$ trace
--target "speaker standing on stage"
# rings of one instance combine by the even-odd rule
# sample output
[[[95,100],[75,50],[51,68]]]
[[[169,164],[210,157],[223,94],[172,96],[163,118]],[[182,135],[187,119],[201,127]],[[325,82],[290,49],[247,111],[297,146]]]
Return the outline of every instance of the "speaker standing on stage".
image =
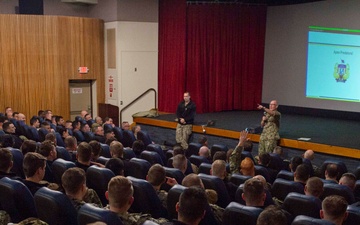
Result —
[[[264,110],[264,115],[262,118],[261,125],[263,128],[262,135],[261,133],[258,152],[259,155],[264,152],[271,153],[273,150],[277,145],[278,140],[280,139],[279,132],[281,113],[277,111],[278,105],[277,101],[276,100],[272,100],[269,105],[269,109],[261,105],[260,105],[256,108],[263,110]]]
[[[176,129],[176,142],[181,144],[181,146],[185,149],[189,148],[188,147],[188,139],[190,135],[192,132],[192,126],[194,122],[194,118],[196,113],[196,106],[194,102],[190,100],[190,93],[185,91],[184,96],[184,100],[179,103],[176,113],[178,122]]]

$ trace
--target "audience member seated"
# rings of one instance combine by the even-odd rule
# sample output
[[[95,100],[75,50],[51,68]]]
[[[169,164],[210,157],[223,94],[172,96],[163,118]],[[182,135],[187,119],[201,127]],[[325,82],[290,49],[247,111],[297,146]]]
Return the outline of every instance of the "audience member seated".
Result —
[[[81,168],[73,167],[65,171],[61,178],[63,187],[66,195],[68,196],[76,210],[78,210],[86,203],[90,203],[98,207],[102,207],[101,201],[97,194],[94,190],[87,188],[86,183],[86,176],[85,172]]]
[[[241,161],[240,168],[240,173],[245,176],[251,176],[251,177],[255,176],[255,169],[253,160],[248,157],[245,158],[245,159]]]
[[[176,210],[178,213],[178,219],[171,222],[164,223],[166,225],[172,225],[185,224],[198,225],[203,218],[206,212],[207,205],[207,201],[205,193],[203,189],[196,187],[191,187],[184,190],[180,196],[179,201],[176,205]]]
[[[268,207],[260,213],[259,217],[258,217],[256,225],[284,225],[288,224],[288,222],[287,213],[279,207],[277,206],[270,206]]]
[[[271,157],[269,153],[262,153],[259,155],[258,166],[265,168],[268,172],[269,176],[269,180],[266,180],[270,183],[273,183],[276,178],[277,174],[277,171],[273,169],[269,168],[270,160],[271,162]]]
[[[76,166],[82,169],[86,172],[88,168],[92,165],[95,165],[100,167],[104,167],[105,166],[99,163],[93,162],[91,160],[92,153],[92,149],[91,146],[87,143],[86,142],[82,142],[78,145],[76,159],[77,157],[76,163],[75,161]]]
[[[14,173],[10,171],[13,166],[13,161],[11,151],[5,148],[0,148],[0,179],[4,177],[8,177],[14,179],[12,178],[17,178],[17,175]]]
[[[92,152],[91,161],[96,162],[99,157],[100,157],[102,148],[101,147],[100,143],[98,141],[94,140],[93,140],[89,142],[90,147],[91,145]]]
[[[37,150],[37,152],[46,158],[46,170],[45,174],[44,179],[45,180],[49,182],[55,182],[54,179],[54,177],[51,168],[53,161],[57,159],[57,153],[55,145],[51,141],[47,140],[43,142],[42,142]]]
[[[210,164],[212,160],[211,157],[210,149],[206,146],[202,146],[199,150],[199,151],[198,155],[201,156],[202,156],[207,159]]]
[[[185,175],[185,174],[187,167],[188,163],[187,165],[187,160],[185,156],[181,154],[179,154],[175,156],[174,155],[172,164],[173,168],[179,169],[184,175]]]
[[[311,172],[310,175],[313,176],[320,176],[320,172],[319,168],[315,165],[313,165],[312,161],[314,160],[315,156],[315,154],[313,150],[310,149],[306,151],[305,152],[302,156],[303,158],[303,163],[304,163],[308,164],[311,168]]]
[[[305,195],[312,196],[313,196],[320,199],[320,198],[322,195],[324,190],[323,183],[321,179],[317,177],[312,177],[307,180],[304,191]]]
[[[3,131],[6,133],[4,134],[8,134],[12,136],[14,140],[14,145],[10,147],[13,147],[19,149],[20,149],[21,146],[23,141],[22,140],[19,136],[15,134],[16,129],[15,125],[11,122],[6,122],[4,123],[3,124]]]
[[[348,215],[347,211],[346,211],[348,204],[344,198],[340,196],[334,195],[333,196],[329,196],[324,199],[322,203],[322,208],[320,211],[320,217],[325,220],[332,222],[336,225],[342,225],[343,223],[346,219]]]
[[[130,130],[130,126],[129,122],[125,121],[122,122],[122,128],[121,126],[122,130]]]
[[[225,161],[221,160],[217,160],[212,163],[211,172],[210,170],[211,175],[215,176],[219,178],[223,181],[225,185],[231,200],[233,201],[235,199],[235,195],[237,188],[237,186],[229,181],[227,174]],[[217,193],[220,194],[222,193]]]
[[[329,163],[326,167],[325,174],[325,182],[328,183],[338,183],[337,179],[338,173],[338,167],[337,165],[333,163]]]
[[[98,125],[98,126],[93,127],[93,131],[94,135],[93,140],[95,140],[101,143],[105,143],[106,139],[104,135],[104,130],[102,126]]]
[[[295,172],[295,171],[297,167],[298,166],[302,164],[303,162],[302,158],[298,156],[294,156],[296,157],[291,158],[290,163],[290,170],[291,172]]]
[[[233,151],[229,159],[230,169],[230,173],[240,173],[241,155],[242,152],[244,148],[244,144],[247,139],[247,133],[246,131],[242,131],[241,130],[238,144],[236,147]]]
[[[105,168],[107,168],[111,170],[115,175],[116,176],[121,175],[119,176],[124,176],[124,165],[123,161],[119,158],[112,158],[105,164]]]
[[[198,173],[198,168],[195,164],[191,163],[189,159],[187,159],[187,165],[186,170],[184,174],[187,175],[193,173]],[[184,155],[186,158],[185,154],[185,151],[181,145],[175,145],[173,148],[173,155],[174,157],[179,154]],[[168,166],[169,168],[169,165]]]
[[[178,183],[177,182],[174,178],[168,177],[166,177],[165,169],[159,164],[154,164],[150,168],[146,177],[146,180],[152,185],[156,192],[163,206],[167,209],[167,192],[163,190],[160,190],[162,184],[166,183],[171,186],[173,186]]]
[[[145,146],[141,140],[137,140],[133,142],[132,149],[134,152],[137,158],[138,157],[139,159],[141,152],[145,150]]]
[[[222,160],[226,162],[227,162],[227,152],[219,151],[215,153],[213,157],[211,162],[210,163],[217,160]]]
[[[355,189],[356,179],[355,175],[351,173],[344,173],[341,177],[338,184],[347,186],[354,192]]]
[[[110,153],[112,158],[119,158],[123,161],[125,169],[128,167],[129,163],[129,161],[128,160],[124,158],[124,146],[118,141],[113,141],[110,145]]]
[[[306,183],[310,176],[310,170],[309,166],[305,164],[302,164],[297,167],[295,172],[294,173],[294,181],[299,184],[299,186],[301,185],[304,190]]]
[[[76,138],[72,136],[68,136],[67,138],[66,136],[64,143],[65,141],[65,147],[67,151],[68,151],[72,158],[72,161],[76,161],[77,146],[77,142]]]
[[[42,187],[47,187],[51,189],[55,190],[59,188],[56,184],[51,184],[47,182],[44,182],[43,179],[45,175],[46,162],[46,158],[40,154],[38,153],[34,153],[30,152],[25,155],[23,163],[23,168],[25,175],[26,179],[22,181],[28,188],[33,195]]]
[[[259,179],[255,178],[248,179],[250,180],[245,181],[244,186],[242,197],[244,200],[246,204],[246,206],[258,207],[263,209],[266,197],[265,188],[263,184]]]
[[[115,212],[121,219],[124,224],[135,225],[139,225],[143,224],[146,220],[150,220],[159,224],[166,222],[168,221],[163,218],[156,219],[152,218],[150,214],[132,213],[127,213],[130,207],[134,200],[133,194],[134,190],[131,182],[128,178],[120,176],[116,176],[111,179],[108,185],[108,190],[106,193],[106,197],[109,201],[109,205],[107,207],[110,211]]]
[[[69,136],[69,132],[67,128],[66,130],[66,128],[61,126],[62,127],[58,127],[57,131],[60,135],[63,141],[65,141],[65,138]]]
[[[37,148],[36,142],[32,140],[25,140],[21,146],[20,149],[23,154],[24,155],[29,152],[35,152]]]
[[[202,145],[200,146],[208,146],[208,140],[206,136],[202,135],[199,139],[198,143]]]

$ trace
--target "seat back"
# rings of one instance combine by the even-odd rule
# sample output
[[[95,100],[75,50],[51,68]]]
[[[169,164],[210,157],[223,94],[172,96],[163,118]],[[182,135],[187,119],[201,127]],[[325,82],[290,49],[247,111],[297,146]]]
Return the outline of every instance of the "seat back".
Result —
[[[46,134],[48,134],[48,130],[47,130],[44,128],[40,128],[38,131],[39,137],[39,141],[42,142],[46,139],[45,138]]]
[[[61,133],[55,132],[56,142],[57,146],[65,147],[65,144],[60,134]]]
[[[57,156],[57,158],[61,158],[68,161],[71,161],[72,159],[71,155],[69,153],[64,147],[60,146],[56,146]]]
[[[239,174],[232,174],[230,179],[230,183],[231,182],[238,186],[244,183],[246,183],[244,182],[252,177],[250,176],[246,176]]]
[[[347,208],[348,215],[347,219],[343,222],[343,225],[359,225],[360,223],[360,207],[352,206],[354,205],[349,205]]]
[[[103,124],[103,126],[104,132],[111,131],[115,132],[114,131],[114,130],[111,124]]]
[[[37,211],[36,211],[34,199],[31,193],[28,189],[22,182],[8,178],[9,177],[5,177],[0,180],[0,203],[1,209],[7,212],[10,217],[12,222],[17,223],[29,217],[37,217]]]
[[[107,158],[111,158],[110,149],[109,145],[101,143],[100,142],[101,150],[100,155]]]
[[[227,190],[224,182],[219,178],[218,177],[206,174],[200,173],[198,175],[202,181],[206,189],[210,189],[215,190],[218,194],[218,201],[215,203],[219,206],[223,208],[225,208],[230,202],[231,201],[230,196]]]
[[[107,158],[105,157],[101,156],[95,161],[102,164],[103,165],[105,165],[110,159],[111,158]]]
[[[34,194],[35,205],[38,212],[38,218],[46,222],[50,225],[56,224],[57,225],[77,225],[77,212],[70,200],[66,195],[61,192],[52,190],[46,187],[42,187]]]
[[[123,133],[122,129],[118,127],[114,127],[113,130],[115,137],[119,142],[123,143],[123,138],[124,140]],[[131,147],[130,145],[129,147]]]
[[[129,176],[135,177],[141,179],[146,179],[146,176],[151,166],[151,164],[147,161],[143,159],[136,158],[132,158],[129,162],[129,166],[126,168],[125,169],[125,174],[127,174]]]
[[[146,151],[144,151],[140,154],[140,158],[143,159],[144,159],[150,163],[152,165],[157,164],[164,165],[164,164],[161,158],[157,152],[153,152],[145,150]]]
[[[134,201],[129,210],[129,212],[142,213],[146,213],[151,214],[152,218],[157,218],[161,217],[166,218],[167,216],[167,210],[163,207],[161,202],[155,190],[152,185],[145,180],[143,179],[139,179],[134,177],[128,176],[127,178],[131,180],[134,190]]]
[[[62,185],[61,178],[64,172],[68,169],[76,166],[74,162],[65,160],[61,158],[59,158],[53,162],[51,166],[52,171],[54,178],[54,180],[56,183]]]
[[[180,170],[175,168],[163,167],[165,170],[166,176],[169,177],[173,178],[178,182],[176,183],[181,184],[184,177],[184,175]],[[171,186],[166,183],[163,183],[161,186],[161,190],[169,191],[171,188]]]
[[[96,207],[90,204],[84,204],[80,209],[78,212],[77,220],[79,225],[86,225],[86,224],[98,222],[98,221],[103,222],[108,225],[121,225],[123,224],[119,216],[115,213],[108,210]]]
[[[28,133],[29,137],[28,138],[37,142],[39,142],[40,141],[39,134],[37,129],[31,126],[28,126]]]
[[[167,159],[165,154],[160,145],[156,144],[149,144],[146,148],[146,150],[154,152],[157,152],[161,158],[163,162],[163,163],[167,162]]]
[[[84,133],[83,133],[85,140],[84,141],[89,143],[91,141],[94,139],[94,133],[90,132],[86,132]]]
[[[122,143],[124,147],[132,147],[133,143],[136,139],[134,135],[131,131],[127,130],[124,130],[123,133],[123,142],[120,143]]]
[[[132,158],[136,157],[135,152],[129,147],[125,147],[124,150],[124,158],[128,160],[130,160]]]
[[[201,167],[199,166],[203,163],[210,163],[209,160],[202,156],[195,155],[191,155],[189,158],[190,162],[198,167]]]
[[[335,224],[329,221],[320,219],[307,216],[303,215],[299,215],[295,217],[295,218],[291,224],[292,225],[335,225]]]
[[[13,166],[10,171],[16,173],[16,175],[22,178],[25,178],[25,175],[23,171],[23,159],[24,157],[22,153],[19,149],[13,148],[8,148],[10,151],[13,157]]]
[[[228,147],[226,145],[220,144],[215,144],[211,147],[210,152],[211,150],[211,158],[213,158],[214,154],[218,151],[222,151],[226,152],[228,151]]]
[[[149,144],[153,144],[152,143],[151,139],[149,135],[146,131],[140,130],[137,134],[137,139],[142,141],[143,142],[145,147],[147,147]]]
[[[74,133],[73,134],[75,138],[76,138],[78,143],[85,141],[85,138],[81,131],[77,130],[72,132]]]
[[[188,145],[188,148],[185,153],[186,157],[188,158],[193,155],[198,155],[199,151],[199,149],[200,149],[202,145],[200,143],[196,143],[192,142]]]
[[[274,153],[270,153],[270,155],[271,159],[269,164],[268,167],[277,171],[280,171],[282,169],[283,165],[283,161],[278,154]]]
[[[255,175],[261,175],[265,178],[267,182],[272,183],[270,175],[268,171],[265,167],[258,165],[256,165],[254,166],[255,170]]]
[[[359,166],[355,169],[354,174],[355,175],[357,180],[360,180],[360,166]]]
[[[197,172],[201,173],[211,175],[210,173],[212,164],[208,163],[201,163],[199,167],[199,171]]]
[[[320,199],[313,196],[309,196],[293,192],[288,194],[284,201],[283,208],[288,212],[294,217],[298,215],[304,215],[309,216],[315,218],[320,218],[321,201]]]
[[[256,225],[256,222],[259,215],[263,210],[259,208],[242,205],[238,203],[234,202],[231,202],[225,209],[225,210],[223,214],[223,224],[230,225]]]
[[[348,203],[349,204],[353,204],[355,201],[354,193],[352,191],[348,186],[336,184],[337,183],[324,183],[324,191],[321,197],[321,199],[323,199],[331,195],[339,195],[345,198]]]
[[[289,192],[294,192],[304,194],[304,187],[293,181],[286,180],[279,178],[277,178],[274,182],[272,186],[271,191],[272,196],[277,198],[282,201],[284,201]]]
[[[324,161],[320,168],[320,172],[321,178],[325,178],[325,171],[328,164],[332,163],[337,165],[338,167],[338,173],[337,180],[341,180],[340,179],[343,174],[348,172],[347,168],[344,162],[340,160],[334,159],[329,159]]]
[[[88,168],[86,172],[86,182],[88,187],[94,189],[101,201],[104,206],[108,204],[108,201],[105,196],[105,192],[107,191],[108,184],[111,178],[115,176],[115,175],[110,169],[98,167],[93,165]]]
[[[244,158],[249,157],[254,163],[255,165],[256,163],[253,157],[251,152],[247,151],[242,151],[241,154],[241,160],[246,159]]]
[[[357,180],[355,184],[354,194],[355,198],[356,201],[360,201],[360,180]]]
[[[294,173],[289,171],[284,170],[280,170],[279,173],[278,173],[276,178],[281,178],[286,180],[293,181],[294,179]]]

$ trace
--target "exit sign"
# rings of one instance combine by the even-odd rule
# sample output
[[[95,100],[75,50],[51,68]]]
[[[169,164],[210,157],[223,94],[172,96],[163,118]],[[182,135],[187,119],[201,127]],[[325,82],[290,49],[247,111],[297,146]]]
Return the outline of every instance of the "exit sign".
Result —
[[[80,74],[84,74],[88,73],[89,70],[88,67],[79,67],[78,70]]]

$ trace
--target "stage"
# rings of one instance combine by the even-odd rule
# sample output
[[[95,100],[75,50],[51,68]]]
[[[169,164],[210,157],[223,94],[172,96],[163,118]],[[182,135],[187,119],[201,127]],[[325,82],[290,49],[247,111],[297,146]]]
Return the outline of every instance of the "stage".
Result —
[[[280,145],[284,147],[302,150],[311,149],[317,152],[337,156],[341,156],[356,159],[360,159],[360,140],[359,136],[360,126],[360,122],[352,120],[326,118],[282,113],[280,131],[281,140]],[[225,112],[196,114],[193,132],[201,134],[205,130],[206,135],[210,135],[227,138],[238,139],[240,131],[246,128],[254,128],[259,127],[263,111],[229,111]],[[157,117],[153,118],[134,118],[135,123],[173,129],[176,127],[175,114],[161,114]],[[259,142],[259,134],[250,134],[249,136],[252,141]],[[210,119],[216,123],[212,126],[204,127]],[[310,141],[301,141],[297,138],[310,138]]]

